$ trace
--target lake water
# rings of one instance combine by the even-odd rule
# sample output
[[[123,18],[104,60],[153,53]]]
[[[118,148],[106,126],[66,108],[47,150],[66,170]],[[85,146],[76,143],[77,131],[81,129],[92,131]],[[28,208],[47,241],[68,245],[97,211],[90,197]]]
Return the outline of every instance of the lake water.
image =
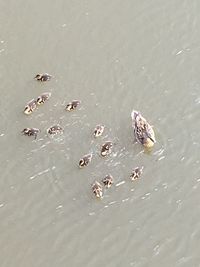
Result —
[[[200,267],[199,247],[200,243],[200,164],[199,160],[200,142],[200,15],[200,2],[196,0],[171,0],[167,1],[155,0],[85,0],[77,1],[64,0],[50,1],[12,0],[6,1],[0,0],[0,7],[0,116],[1,120],[0,133],[0,164],[1,168],[0,221],[1,236],[0,267],[7,267],[77,267],[82,266],[133,267]],[[157,142],[151,152],[147,153],[142,146],[134,142],[130,116],[132,109],[139,110],[154,127]],[[91,191],[91,183],[95,180],[100,181],[108,172],[114,176],[114,185],[104,192],[103,200],[96,200]],[[30,100],[47,91],[53,92],[50,100],[29,116],[23,114],[24,105]],[[100,147],[108,139],[115,143],[112,154],[104,160],[99,155]],[[59,123],[64,129],[64,135],[54,138],[49,138],[46,133],[46,128]],[[40,128],[41,132],[36,140],[22,135],[20,131],[26,127]],[[88,153],[93,153],[93,160],[88,167],[80,170],[77,165],[80,157]],[[145,166],[141,179],[131,183],[129,176],[132,169],[137,166]],[[54,76],[51,81],[44,83],[37,82],[33,78],[37,73],[48,72]],[[64,110],[66,104],[74,99],[81,100],[81,108],[70,113]],[[92,136],[93,128],[100,123],[106,125],[105,134],[96,140]]]

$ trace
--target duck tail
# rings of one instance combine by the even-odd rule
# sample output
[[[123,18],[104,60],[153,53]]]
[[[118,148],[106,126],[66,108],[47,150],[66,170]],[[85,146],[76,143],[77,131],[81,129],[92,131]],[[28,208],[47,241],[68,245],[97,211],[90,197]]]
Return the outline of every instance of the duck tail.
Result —
[[[135,121],[137,117],[137,116],[141,115],[139,114],[141,113],[135,110],[133,110],[131,114],[131,117],[133,121]]]

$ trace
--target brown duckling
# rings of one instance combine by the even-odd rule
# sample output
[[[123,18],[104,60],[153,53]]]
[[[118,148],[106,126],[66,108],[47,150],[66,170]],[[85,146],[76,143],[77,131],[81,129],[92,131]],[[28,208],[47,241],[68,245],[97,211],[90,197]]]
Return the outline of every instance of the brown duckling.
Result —
[[[65,110],[70,111],[74,110],[80,105],[81,101],[77,100],[73,100],[72,102],[68,103],[65,109]]]
[[[137,167],[135,168],[134,168],[130,176],[130,179],[133,181],[138,179],[138,177],[139,179],[143,172],[143,167]]]
[[[101,184],[99,182],[95,181],[92,185],[92,190],[94,194],[97,198],[102,198],[103,194],[103,192]]]
[[[34,136],[35,140],[36,139],[38,134],[40,131],[40,129],[36,128],[25,128],[22,130],[22,134],[29,136]]]
[[[37,107],[36,102],[33,98],[32,100],[30,100],[27,104],[24,109],[24,113],[27,115],[31,114],[36,108]]]
[[[53,135],[62,134],[63,132],[63,128],[62,127],[58,125],[53,125],[55,126],[51,126],[51,127],[47,129],[47,133],[51,135]]]
[[[79,167],[82,168],[86,166],[88,166],[92,159],[92,154],[88,154],[84,156],[80,159],[79,163]]]
[[[102,180],[102,181],[106,188],[110,188],[114,181],[113,176],[109,174],[110,175],[106,175]]]
[[[44,82],[45,81],[49,81],[52,77],[53,76],[47,73],[43,73],[45,74],[38,74],[33,78],[36,79],[38,81]]]
[[[51,92],[47,92],[43,93],[39,96],[38,96],[37,100],[37,104],[40,105],[45,103],[51,96]]]
[[[98,137],[102,135],[104,131],[105,127],[106,126],[101,125],[97,125],[95,128],[93,133],[94,137]]]
[[[104,157],[110,154],[111,154],[113,145],[114,144],[110,141],[108,141],[104,143],[101,148],[101,156]]]

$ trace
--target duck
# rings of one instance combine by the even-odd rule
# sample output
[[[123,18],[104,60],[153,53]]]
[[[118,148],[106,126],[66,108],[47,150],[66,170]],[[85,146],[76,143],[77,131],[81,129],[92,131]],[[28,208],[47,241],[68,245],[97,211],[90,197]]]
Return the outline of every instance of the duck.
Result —
[[[88,166],[92,159],[92,154],[86,154],[88,155],[84,155],[79,161],[79,167],[82,168],[86,166]]]
[[[97,181],[95,181],[92,185],[92,191],[97,198],[102,198],[103,194],[102,185]]]
[[[44,104],[51,96],[51,92],[46,92],[44,93],[43,93],[39,96],[38,97],[36,101],[38,105]]]
[[[51,127],[47,129],[47,133],[51,135],[55,135],[63,133],[63,128],[59,125],[53,125],[55,126],[51,126]]]
[[[32,100],[30,100],[27,104],[24,109],[24,113],[27,115],[30,115],[36,108],[37,107],[36,102],[33,98]]]
[[[94,130],[93,134],[95,138],[102,136],[103,132],[104,132],[105,126],[103,125],[97,125]]]
[[[110,153],[111,155],[113,144],[111,141],[108,141],[104,143],[101,148],[101,156],[104,157],[108,156]]]
[[[143,172],[143,166],[141,167],[137,167],[133,169],[131,175],[130,174],[130,179],[133,181],[139,179]]]
[[[42,73],[44,74],[38,74],[33,78],[36,79],[38,81],[44,82],[45,81],[49,81],[52,77],[53,76],[47,73]]]
[[[81,101],[79,100],[74,100],[69,103],[67,105],[65,109],[65,110],[70,111],[75,110],[81,103]]]
[[[105,176],[102,180],[102,182],[106,188],[110,188],[112,185],[114,180],[112,175],[109,174]]]
[[[22,134],[25,135],[30,136],[34,136],[36,140],[38,134],[40,131],[40,129],[36,128],[25,128],[22,130]]]
[[[133,110],[131,114],[132,121],[132,125],[134,132],[135,137],[137,141],[145,147],[148,148],[152,148],[156,142],[153,128],[141,114],[140,112]]]

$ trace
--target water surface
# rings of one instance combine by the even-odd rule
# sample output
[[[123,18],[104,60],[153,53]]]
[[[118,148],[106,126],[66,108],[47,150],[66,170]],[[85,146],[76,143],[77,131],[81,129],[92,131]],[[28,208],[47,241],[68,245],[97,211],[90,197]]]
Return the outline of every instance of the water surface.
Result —
[[[200,90],[200,34],[199,0],[175,0],[164,1],[154,0],[145,1],[133,0],[93,0],[71,1],[67,0],[47,1],[14,0],[6,1],[0,0],[0,7],[0,105],[1,109],[0,143],[1,149],[0,160],[1,172],[0,217],[1,239],[0,266],[5,267],[66,267],[92,266],[121,267],[200,266],[199,246],[200,226],[199,220],[200,210],[198,203],[200,190],[199,140]],[[140,111],[155,128],[157,142],[151,153],[146,153],[140,145],[134,142],[131,126],[130,114],[133,108]],[[115,180],[114,186],[105,192],[104,197],[101,201],[96,200],[91,192],[91,184],[95,179],[100,180],[108,173],[112,174]],[[30,116],[26,116],[22,113],[25,103],[46,91],[52,92],[52,98]],[[115,144],[112,155],[106,159],[99,158],[100,145],[106,140],[113,140]],[[53,139],[46,136],[46,129],[54,124],[60,124],[64,129],[64,135]],[[25,127],[36,127],[42,129],[37,140],[23,136],[19,132]],[[93,160],[89,167],[79,171],[77,164],[80,157],[87,153],[93,153]],[[129,178],[131,170],[137,166],[144,166],[144,173],[140,180],[132,183]],[[64,112],[65,105],[74,98],[82,101],[80,109],[72,113]],[[32,79],[37,72],[48,72],[54,76],[51,81],[42,84]],[[104,136],[96,140],[92,137],[93,127],[100,123],[107,125]]]

